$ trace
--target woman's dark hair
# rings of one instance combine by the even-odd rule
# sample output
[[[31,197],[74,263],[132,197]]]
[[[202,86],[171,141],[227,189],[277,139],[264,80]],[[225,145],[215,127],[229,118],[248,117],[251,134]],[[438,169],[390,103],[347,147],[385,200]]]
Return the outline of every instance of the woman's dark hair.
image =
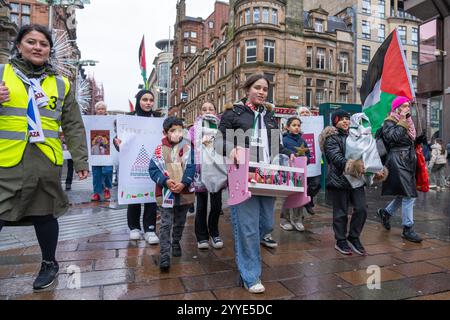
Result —
[[[242,87],[245,91],[247,91],[251,88],[254,83],[261,79],[263,79],[267,82],[268,86],[270,86],[270,82],[269,80],[264,74],[260,73],[255,73],[257,74],[253,74],[247,78],[247,79]]]
[[[183,127],[183,120],[179,118],[173,116],[165,119],[163,123],[163,129],[166,134],[173,126],[179,126]]]
[[[209,101],[206,101],[202,104],[201,104],[199,108],[200,110],[200,112],[204,104],[205,105],[207,103],[211,104],[217,112],[217,108],[213,102]]]
[[[302,121],[297,117],[292,117],[290,118],[289,118],[286,125],[287,127],[291,126],[292,123],[297,120],[298,121],[299,121],[301,125]]]
[[[51,50],[52,49],[54,44],[53,42],[51,33],[49,29],[45,26],[37,24],[32,24],[30,25],[26,25],[21,27],[14,41],[14,44],[11,51],[13,55],[14,53],[15,55],[18,51],[17,52],[17,47],[25,36],[29,33],[33,31],[36,31],[42,33],[46,38],[49,42]]]
[[[446,150],[445,145],[444,147],[443,140],[440,138],[436,138],[435,143],[439,144],[441,147],[441,155],[444,155]]]

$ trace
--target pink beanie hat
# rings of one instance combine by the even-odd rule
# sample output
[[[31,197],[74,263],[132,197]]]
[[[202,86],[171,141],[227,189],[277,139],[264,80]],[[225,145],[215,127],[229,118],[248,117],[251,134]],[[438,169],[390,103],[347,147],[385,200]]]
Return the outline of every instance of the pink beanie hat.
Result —
[[[394,111],[399,107],[405,103],[408,102],[410,102],[410,99],[406,97],[402,96],[399,96],[395,98],[392,103],[392,107],[391,111],[393,112]]]

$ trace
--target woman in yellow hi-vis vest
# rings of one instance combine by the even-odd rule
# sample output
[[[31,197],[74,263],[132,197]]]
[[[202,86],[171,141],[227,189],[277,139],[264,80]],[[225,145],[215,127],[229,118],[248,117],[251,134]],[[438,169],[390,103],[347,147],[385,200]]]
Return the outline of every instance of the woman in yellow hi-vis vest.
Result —
[[[63,161],[62,147],[59,138],[59,126],[63,129],[68,147],[73,159],[76,171],[80,179],[85,179],[88,174],[88,155],[84,127],[78,105],[75,100],[75,94],[67,79],[58,75],[56,71],[48,62],[53,43],[49,29],[39,25],[28,25],[20,29],[14,44],[13,53],[9,64],[0,66],[0,231],[3,226],[33,224],[42,253],[43,260],[39,274],[33,284],[35,290],[47,289],[55,280],[59,267],[55,258],[59,229],[57,218],[63,215],[68,209],[68,200],[61,186],[61,173]]]

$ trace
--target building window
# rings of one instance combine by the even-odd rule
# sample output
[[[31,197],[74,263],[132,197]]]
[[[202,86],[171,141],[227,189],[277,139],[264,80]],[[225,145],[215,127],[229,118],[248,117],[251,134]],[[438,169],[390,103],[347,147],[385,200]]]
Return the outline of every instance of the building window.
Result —
[[[307,89],[306,92],[306,96],[305,94],[306,100],[305,98],[306,105],[307,107],[311,107],[312,105],[312,91],[311,89]]]
[[[258,8],[254,8],[253,11],[253,23],[255,23],[255,24],[260,22],[260,9]]]
[[[264,60],[265,62],[274,63],[275,61],[274,57],[275,53],[275,41],[271,40],[264,40]]]
[[[405,45],[407,41],[406,32],[406,26],[398,26],[398,30],[401,41],[403,45]]]
[[[380,24],[378,30],[378,41],[383,42],[385,39],[385,26],[384,24]]]
[[[348,91],[348,83],[346,82],[340,82],[340,91]]]
[[[269,8],[265,7],[263,9],[263,23],[269,23]]]
[[[368,46],[363,45],[362,48],[362,63],[368,64],[370,62],[371,52],[370,47]]]
[[[419,60],[419,56],[418,52],[414,52],[414,51],[410,54],[412,54],[412,68],[417,69]]]
[[[312,85],[312,78],[306,78],[306,86],[311,87]]]
[[[252,39],[254,40],[247,40],[246,43],[246,62],[256,62],[257,58],[257,46],[256,39]]]
[[[320,19],[316,19],[315,22],[315,28],[314,28],[316,32],[324,32],[324,21]]]
[[[325,80],[317,79],[316,82],[316,87],[322,88],[326,87],[325,86],[326,81]]]
[[[367,70],[364,70],[363,68],[361,76],[362,81],[364,81],[365,78],[367,74]]]
[[[413,27],[412,30],[411,43],[414,45],[418,45],[418,28]]]
[[[383,18],[385,18],[385,0],[378,0],[378,8],[377,13],[378,17]]]
[[[333,65],[334,55],[334,51],[332,50],[330,50],[328,62],[328,69],[331,71],[333,71]]]
[[[316,89],[316,105],[318,106],[324,102],[324,90],[320,89]]]
[[[214,27],[214,22],[213,21],[209,21],[209,23],[208,24],[210,29],[213,29]]]
[[[371,1],[369,0],[363,0],[362,3],[362,12],[365,13],[370,14],[371,12]]]
[[[28,25],[30,24],[31,6],[28,4],[10,3],[11,7],[11,11],[10,18],[11,16],[11,21],[16,24],[19,28],[23,26]]]
[[[422,65],[431,62],[436,61],[437,58],[434,53],[437,48],[437,20],[435,19],[426,23],[425,23],[420,26],[420,42],[419,46],[420,58],[420,65]]]
[[[236,49],[236,63],[235,65],[236,67],[240,65],[241,61],[241,49],[239,45],[238,46]]]
[[[162,63],[159,65],[158,80],[158,86],[163,89],[169,88],[168,87],[168,83],[169,67],[169,63]]]
[[[362,37],[366,39],[370,39],[371,38],[370,23],[369,21],[363,20],[362,21]]]
[[[223,75],[226,75],[227,73],[227,57],[224,57],[223,64]]]
[[[278,23],[278,10],[276,9],[272,9],[272,24],[277,25]]]
[[[326,69],[325,68],[325,49],[323,48],[317,48],[316,64],[316,68],[322,70]]]
[[[307,47],[306,58],[306,67],[308,68],[312,68],[313,54],[313,48],[311,47]]]
[[[243,26],[244,24],[244,14],[241,12],[239,15],[239,19],[240,23],[239,26]]]
[[[189,47],[191,48],[191,54],[195,54],[197,50],[197,48],[198,47],[194,46]]]
[[[417,91],[418,85],[418,76],[412,76],[412,80],[413,84],[415,90]]]
[[[348,73],[348,53],[346,52],[341,52],[341,53],[339,56],[339,72],[344,73]]]
[[[249,24],[250,22],[250,9],[246,9],[245,12],[245,24]]]
[[[340,93],[340,102],[343,103],[348,103],[348,93]]]
[[[184,32],[184,38],[189,38],[190,33],[188,32]]]
[[[186,53],[189,53],[189,46],[185,45],[184,47],[184,51],[182,52]]]
[[[274,89],[274,82],[275,84],[274,78],[274,74],[264,73],[265,77],[269,80],[269,90],[268,92],[267,101],[271,103],[274,103],[275,96],[274,95],[275,90]]]
[[[219,63],[218,74],[219,80],[222,76],[222,61],[220,58]]]
[[[191,37],[193,38],[197,38],[197,32],[191,32]]]

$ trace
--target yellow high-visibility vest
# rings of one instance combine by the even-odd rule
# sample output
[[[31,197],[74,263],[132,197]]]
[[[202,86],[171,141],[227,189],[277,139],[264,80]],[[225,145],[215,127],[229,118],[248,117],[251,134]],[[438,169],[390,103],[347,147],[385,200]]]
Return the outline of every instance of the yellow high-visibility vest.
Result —
[[[11,65],[7,64],[5,65],[0,65],[0,75],[3,80],[10,91],[10,101],[0,104],[0,167],[13,167],[20,163],[29,138],[27,118],[28,98],[28,92],[23,82],[15,73]],[[49,99],[49,105],[43,108],[39,108],[42,126],[45,137],[45,142],[36,144],[41,151],[56,165],[63,165],[63,155],[61,141],[59,138],[59,128],[61,125],[61,117],[65,99],[70,89],[70,83],[67,78],[60,76],[48,76],[41,84],[43,91]]]

